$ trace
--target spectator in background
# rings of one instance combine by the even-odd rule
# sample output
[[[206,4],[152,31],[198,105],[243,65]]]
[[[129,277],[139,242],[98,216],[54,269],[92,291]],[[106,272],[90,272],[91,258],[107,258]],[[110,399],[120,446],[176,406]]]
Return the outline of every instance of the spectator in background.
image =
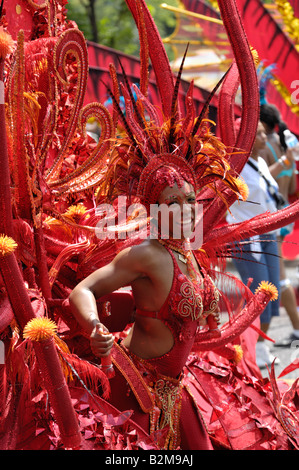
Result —
[[[275,202],[269,191],[269,185],[273,190],[273,192],[278,191],[278,185],[271,175],[264,159],[260,157],[260,151],[265,147],[267,139],[264,127],[261,122],[258,125],[256,138],[253,146],[251,155],[242,172],[241,176],[248,186],[249,192],[247,201],[237,201],[231,206],[230,211],[227,215],[227,222],[230,223],[242,222],[267,211],[273,212],[277,210]],[[272,283],[279,289],[279,264],[276,232],[254,237],[247,240],[242,248],[237,248],[237,252],[233,261],[239,273],[244,284],[247,284],[251,277],[253,280],[249,288],[254,292],[261,281],[268,281]],[[261,368],[271,365],[274,358],[261,335],[258,339],[256,347],[256,363]],[[260,317],[261,329],[265,334],[268,331],[272,317],[279,315],[279,298],[268,305]]]
[[[278,184],[280,193],[282,194],[288,205],[288,199],[296,190],[296,167],[294,159],[293,151],[287,146],[284,132],[288,128],[281,120],[279,111],[274,105],[268,104],[262,104],[260,110],[260,120],[264,125],[267,136],[267,143],[265,147],[261,152],[261,155],[267,163],[271,174]],[[296,294],[290,280],[287,277],[282,251],[282,243],[284,239],[293,229],[293,224],[281,228],[278,237],[278,244],[280,259],[280,280],[281,302],[289,317],[293,328],[293,331],[290,336],[274,343],[278,347],[289,347],[293,341],[299,339],[299,314],[297,308]]]

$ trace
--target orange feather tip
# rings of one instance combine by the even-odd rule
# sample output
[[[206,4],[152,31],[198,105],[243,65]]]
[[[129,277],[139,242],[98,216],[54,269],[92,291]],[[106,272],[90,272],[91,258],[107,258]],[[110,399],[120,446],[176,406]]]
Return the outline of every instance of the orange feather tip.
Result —
[[[14,252],[18,245],[17,244],[14,239],[6,235],[2,234],[1,236],[0,234],[0,257],[3,257],[8,255]]]
[[[11,35],[6,32],[5,31],[3,27],[0,27],[0,59],[5,59],[5,57],[11,53],[13,49],[14,43],[13,39],[12,39]]]
[[[82,203],[78,203],[80,204],[70,206],[67,210],[63,215],[68,218],[72,220],[77,220],[81,218],[87,211],[87,209]]]
[[[233,346],[234,352],[234,360],[237,364],[238,363],[242,360],[243,356],[243,350],[241,346],[239,345],[235,345]]]
[[[32,341],[42,342],[56,336],[57,329],[57,325],[51,320],[46,317],[42,317],[40,318],[35,318],[29,321],[26,325],[23,331],[23,337]]]
[[[236,182],[238,187],[239,193],[243,201],[246,201],[248,197],[249,193],[249,189],[247,185],[244,180],[240,179],[242,178],[237,178],[237,180]]]
[[[250,49],[254,62],[256,66],[259,64],[260,60],[259,55],[257,51],[257,50],[252,47],[250,47]]]
[[[256,293],[262,291],[268,294],[270,298],[270,301],[273,301],[278,299],[278,291],[275,285],[267,281],[262,281],[256,290],[255,294]]]

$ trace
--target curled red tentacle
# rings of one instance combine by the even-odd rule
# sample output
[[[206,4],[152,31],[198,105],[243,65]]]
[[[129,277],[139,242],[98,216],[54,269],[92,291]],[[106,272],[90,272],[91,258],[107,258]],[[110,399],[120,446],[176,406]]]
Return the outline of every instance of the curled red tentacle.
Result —
[[[231,68],[225,78],[219,94],[218,119],[220,130],[221,139],[224,144],[229,147],[234,147],[236,142],[236,135],[234,123],[235,119],[235,97],[240,83],[239,74],[238,68],[236,63],[233,63]]]
[[[68,87],[66,65],[66,57],[70,55],[74,55],[79,65],[78,70],[78,77],[74,107],[72,108],[68,126],[65,132],[65,139],[64,139],[55,161],[47,173],[47,182],[49,183],[55,181],[59,176],[61,167],[65,153],[72,140],[77,126],[79,113],[82,107],[85,94],[88,74],[88,58],[86,42],[83,34],[77,29],[69,29],[60,35],[54,47],[54,64],[58,79],[65,87]]]
[[[253,58],[235,1],[219,0],[218,4],[221,12],[221,16],[229,38],[235,57],[239,72],[242,92],[242,117],[240,129],[235,146],[245,152],[244,158],[235,160],[231,156],[231,162],[234,168],[237,172],[241,172],[251,151],[255,137],[259,116],[259,92],[255,66]],[[206,238],[221,218],[221,213],[225,213],[227,207],[224,202],[219,203],[218,197],[206,208],[204,222],[204,231]],[[227,204],[230,205],[236,200],[236,196],[232,191],[226,196]],[[219,185],[221,188],[221,181]]]
[[[153,66],[162,103],[163,112],[166,117],[171,117],[171,106],[174,88],[174,82],[172,73],[167,55],[156,26],[150,14],[147,6],[144,0],[125,0],[134,18],[137,25],[141,21],[140,16],[142,12],[145,27],[144,30],[147,34],[147,38],[150,38],[149,54]]]
[[[58,188],[60,192],[66,191],[69,192],[74,192],[78,190],[84,190],[93,185],[102,178],[101,170],[102,170],[106,162],[105,158],[111,147],[111,140],[114,136],[114,125],[109,111],[100,103],[91,103],[82,108],[79,114],[78,125],[80,131],[85,137],[86,135],[85,126],[89,118],[95,118],[99,124],[101,130],[101,134],[98,142],[95,148],[84,162],[65,177],[58,179],[49,184],[51,188]]]

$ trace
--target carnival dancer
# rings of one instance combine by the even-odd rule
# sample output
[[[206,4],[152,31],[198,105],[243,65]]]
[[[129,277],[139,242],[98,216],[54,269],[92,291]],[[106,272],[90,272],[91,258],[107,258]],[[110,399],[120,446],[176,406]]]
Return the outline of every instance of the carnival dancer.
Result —
[[[103,105],[93,104],[81,110],[87,77],[87,57],[83,35],[75,28],[68,28],[57,38],[61,23],[54,20],[57,10],[49,8],[47,35],[55,28],[53,36],[34,41],[26,50],[29,59],[38,66],[29,68],[34,80],[25,81],[23,35],[19,36],[12,76],[8,81],[12,150],[16,149],[13,178],[15,192],[11,198],[7,156],[4,145],[1,160],[5,166],[0,194],[2,201],[12,200],[19,218],[15,227],[27,227],[28,239],[36,250],[29,251],[20,244],[20,260],[30,267],[22,273],[18,266],[12,230],[12,212],[2,203],[3,234],[1,238],[0,269],[17,325],[11,325],[10,315],[4,315],[6,340],[11,345],[5,366],[1,368],[1,410],[5,410],[0,423],[0,442],[3,448],[34,449],[47,448],[84,449],[147,449],[298,449],[298,429],[297,382],[287,389],[278,386],[272,369],[269,382],[260,381],[238,366],[240,351],[239,336],[277,295],[277,289],[269,283],[261,283],[254,294],[230,275],[226,278],[241,289],[246,304],[234,309],[217,280],[217,272],[235,240],[248,238],[254,233],[265,233],[297,219],[297,203],[275,214],[266,213],[240,224],[214,228],[235,199],[246,199],[246,186],[238,177],[250,153],[258,120],[258,98],[254,63],[239,20],[235,2],[219,1],[222,16],[235,52],[240,72],[244,111],[239,134],[232,144],[226,145],[213,135],[207,113],[215,89],[199,114],[194,108],[192,82],[183,104],[179,92],[181,69],[175,82],[162,43],[144,0],[126,0],[140,31],[141,53],[140,89],[133,86],[136,101],[124,71],[120,90],[115,67],[111,67],[112,86],[108,90],[113,102],[113,117]],[[84,223],[66,220],[70,213],[61,213],[75,192],[85,202],[114,203],[120,195],[128,197],[128,204],[140,203],[147,213],[145,230],[153,218],[149,209],[166,207],[170,231],[165,238],[163,219],[157,219],[155,237],[142,238],[139,230],[128,239],[96,241],[96,216],[90,209]],[[123,305],[111,313],[111,317],[122,320],[115,331],[120,343],[106,330],[96,298],[127,285],[132,287],[136,313],[126,329],[123,319]],[[101,135],[95,151],[68,172],[64,166],[79,119],[81,129],[93,112],[101,125]],[[150,55],[163,107],[154,109],[148,98],[148,61]],[[25,112],[21,104],[27,95],[19,85],[42,86],[42,102]],[[73,107],[64,90],[60,103],[57,94],[60,85],[64,86],[67,73],[78,75]],[[198,204],[202,206],[202,244],[193,245],[193,227],[196,236]],[[49,228],[44,212],[59,217],[63,234]],[[126,223],[117,223],[115,234],[129,227],[138,227],[139,219],[132,214]],[[78,353],[85,337],[94,352],[90,361]],[[218,309],[225,302],[230,318],[219,327]],[[65,239],[65,226],[74,229],[71,245]],[[222,111],[231,111],[234,97],[231,93]],[[67,126],[63,143],[58,136],[65,117]],[[86,145],[82,133],[76,142],[81,150]],[[230,115],[220,130],[232,129]],[[125,102],[125,113],[118,107],[121,93]],[[68,295],[70,300],[77,322],[68,307]],[[49,60],[45,61],[39,49],[47,45],[43,51]],[[232,82],[232,67],[226,76]],[[3,311],[13,312],[7,308],[6,296]],[[79,64],[73,67],[73,55]],[[56,154],[54,138],[58,139]],[[69,54],[72,63],[67,67]]]
[[[204,348],[205,341],[219,338],[222,334],[218,329],[220,292],[213,282],[199,255],[200,250],[192,250],[191,240],[195,231],[196,217],[196,202],[198,183],[193,167],[181,154],[181,150],[156,154],[153,149],[148,162],[143,166],[138,164],[142,158],[130,144],[126,136],[116,146],[104,186],[107,191],[117,191],[125,184],[120,176],[131,175],[130,188],[138,181],[135,195],[148,211],[153,206],[166,208],[167,223],[158,217],[158,236],[151,239],[151,229],[148,238],[122,250],[109,264],[100,268],[79,283],[72,292],[69,299],[72,310],[85,335],[89,336],[91,349],[110,377],[111,402],[119,411],[134,410],[133,420],[151,435],[156,435],[158,446],[165,449],[213,449],[211,433],[203,416],[202,409],[211,407],[207,402],[207,395],[199,395],[198,385],[205,387],[207,378],[198,380],[198,356],[192,357],[192,352]],[[132,326],[118,342],[101,321],[98,312],[97,300],[127,286],[131,286],[136,310]],[[229,167],[223,155],[219,166],[214,146],[209,159],[209,165],[213,161],[214,169],[229,188],[244,196],[244,182],[224,172]],[[202,154],[209,151],[209,145],[214,138],[207,128],[199,140],[193,138],[194,162]],[[159,149],[164,141],[168,147],[169,127],[155,129]],[[253,308],[255,319],[266,304],[256,301]],[[188,137],[183,134],[184,123],[176,126],[176,130],[186,144]],[[269,284],[268,299],[276,297],[276,289]],[[214,347],[225,363],[226,351]],[[124,151],[128,168],[124,170]],[[169,230],[166,239],[164,230],[165,224]],[[193,375],[193,380],[188,379],[188,371]],[[231,360],[236,350],[232,348]],[[113,178],[118,173],[117,183]]]
[[[142,392],[138,397],[141,409],[137,406],[136,399],[126,379],[128,371],[124,370],[124,376],[117,371],[117,376],[111,379],[112,403],[119,409],[124,410],[132,408],[136,411],[133,418],[151,432],[169,425],[169,434],[166,441],[171,448],[200,449],[212,449],[206,429],[190,397],[182,385],[182,373],[200,324],[210,315],[217,317],[219,293],[204,269],[198,264],[191,250],[185,247],[186,242],[184,232],[194,230],[196,195],[196,182],[191,169],[180,157],[168,154],[154,157],[144,172],[141,182],[143,198],[149,201],[175,209],[166,213],[170,216],[169,239],[149,239],[134,247],[125,249],[108,265],[98,270],[80,283],[73,291],[70,297],[70,302],[75,316],[85,331],[90,334],[92,352],[99,357],[105,357],[110,354],[113,338],[99,320],[96,299],[127,285],[131,285],[136,305],[136,315],[134,324],[128,335],[117,348],[118,353],[126,357],[128,364],[132,362],[131,371],[137,370],[134,379],[146,383],[152,403],[146,411],[142,402]],[[180,227],[179,239],[172,238],[176,229],[176,223]],[[184,221],[184,209],[189,208],[189,222]],[[189,420],[192,420],[193,432],[188,432]]]
[[[203,229],[206,235],[205,221],[216,215],[211,202],[217,197],[223,201],[222,211],[229,206],[226,194],[233,199],[246,198],[247,188],[230,164],[227,148],[211,133],[209,122],[205,118],[207,107],[194,122],[192,107],[192,85],[189,91],[186,104],[188,112],[184,118],[179,114],[178,93],[181,70],[171,96],[171,105],[164,99],[170,115],[162,121],[144,94],[145,89],[134,87],[138,100],[133,99],[129,85],[121,87],[126,105],[126,116],[122,113],[116,98],[118,90],[110,93],[125,130],[115,141],[105,178],[98,191],[98,200],[113,201],[120,195],[127,195],[131,201],[141,203],[150,219],[151,207],[166,205],[172,223],[168,238],[165,238],[160,220],[157,238],[144,240],[121,251],[112,262],[91,274],[77,285],[69,297],[74,315],[86,334],[90,336],[91,347],[95,356],[114,363],[115,375],[111,380],[111,401],[119,410],[134,409],[134,420],[148,432],[165,431],[160,443],[164,448],[207,449],[212,448],[200,410],[208,403],[198,396],[196,365],[190,366],[194,379],[192,393],[186,381],[186,367],[192,348],[199,350],[208,348],[206,340],[217,340],[221,334],[217,329],[217,320],[211,330],[200,330],[200,326],[210,322],[211,316],[218,320],[218,305],[220,294],[209,276],[210,260],[204,250],[219,251],[214,260],[220,255],[223,239],[219,238],[217,249],[211,237],[203,243],[202,249],[193,250],[186,246],[186,234],[183,214],[189,212],[189,236],[194,233],[196,201],[202,201],[204,209]],[[124,286],[131,286],[136,308],[134,323],[127,336],[118,345],[99,319],[96,300]],[[232,233],[229,240],[248,229],[248,221]],[[142,25],[144,19],[134,2],[130,4]],[[255,301],[251,311],[256,317],[263,307]],[[269,299],[276,296],[276,288],[269,285]],[[175,226],[180,226],[179,236],[174,237]],[[222,345],[228,342],[222,337]],[[211,212],[207,212],[207,201]],[[188,432],[192,422],[192,433]]]

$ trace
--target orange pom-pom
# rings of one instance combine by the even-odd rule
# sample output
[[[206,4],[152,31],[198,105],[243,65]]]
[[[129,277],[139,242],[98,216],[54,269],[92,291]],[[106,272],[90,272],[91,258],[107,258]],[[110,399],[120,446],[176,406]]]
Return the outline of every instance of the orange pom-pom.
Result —
[[[0,257],[3,257],[12,253],[16,249],[18,245],[17,244],[12,238],[3,234],[1,235],[0,236]]]
[[[23,335],[25,339],[29,339],[33,341],[44,341],[56,335],[57,325],[51,320],[46,317],[41,317],[39,318],[35,318],[29,321],[26,325],[23,331]]]
[[[64,217],[71,219],[73,221],[77,222],[87,211],[86,207],[81,203],[77,204],[79,205],[74,205],[70,206],[64,214],[63,213]]]
[[[256,293],[260,291],[263,291],[267,293],[270,297],[270,301],[272,301],[277,300],[278,296],[278,291],[275,285],[267,281],[262,281],[256,290],[255,294]]]
[[[9,34],[4,31],[3,27],[0,27],[0,59],[5,59],[6,56],[12,52],[13,48],[14,42],[12,38]]]

